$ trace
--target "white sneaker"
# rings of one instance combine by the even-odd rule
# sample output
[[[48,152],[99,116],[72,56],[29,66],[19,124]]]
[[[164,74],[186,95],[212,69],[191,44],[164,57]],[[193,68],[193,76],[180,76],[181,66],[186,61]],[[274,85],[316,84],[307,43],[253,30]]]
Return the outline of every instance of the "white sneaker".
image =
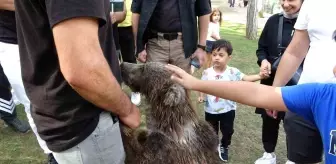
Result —
[[[139,106],[141,103],[141,97],[140,93],[136,92],[132,92],[131,95],[131,101],[134,105]]]
[[[263,156],[257,160],[256,159],[255,164],[276,164],[276,155],[274,153],[270,153],[264,152]]]
[[[295,163],[289,160],[287,160],[286,164],[295,164]]]

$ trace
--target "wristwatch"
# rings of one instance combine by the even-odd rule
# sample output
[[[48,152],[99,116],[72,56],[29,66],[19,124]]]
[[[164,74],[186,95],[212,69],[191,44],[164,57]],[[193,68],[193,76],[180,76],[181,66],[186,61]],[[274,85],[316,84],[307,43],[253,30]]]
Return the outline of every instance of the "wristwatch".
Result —
[[[206,46],[204,46],[199,44],[198,43],[197,48],[200,48],[205,51],[206,50]]]

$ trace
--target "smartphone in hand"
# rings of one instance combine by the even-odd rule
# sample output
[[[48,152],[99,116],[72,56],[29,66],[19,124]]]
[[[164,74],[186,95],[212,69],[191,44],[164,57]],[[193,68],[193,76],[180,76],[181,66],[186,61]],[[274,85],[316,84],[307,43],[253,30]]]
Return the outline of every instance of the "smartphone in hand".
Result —
[[[200,63],[198,59],[199,58],[194,57],[194,59],[193,57],[190,64],[198,69],[200,68]]]

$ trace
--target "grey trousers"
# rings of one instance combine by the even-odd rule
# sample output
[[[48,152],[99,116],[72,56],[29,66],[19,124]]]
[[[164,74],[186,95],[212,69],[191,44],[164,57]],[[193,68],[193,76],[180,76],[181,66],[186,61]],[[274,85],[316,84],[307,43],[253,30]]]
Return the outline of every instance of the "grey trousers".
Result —
[[[62,152],[56,153],[54,152],[53,154],[56,160],[60,164],[124,164],[125,157],[125,153],[124,148],[122,142],[119,124],[119,122],[113,123],[112,119],[110,114],[106,112],[102,112],[100,115],[99,122],[96,128],[90,136],[89,136],[83,141],[74,147]]]

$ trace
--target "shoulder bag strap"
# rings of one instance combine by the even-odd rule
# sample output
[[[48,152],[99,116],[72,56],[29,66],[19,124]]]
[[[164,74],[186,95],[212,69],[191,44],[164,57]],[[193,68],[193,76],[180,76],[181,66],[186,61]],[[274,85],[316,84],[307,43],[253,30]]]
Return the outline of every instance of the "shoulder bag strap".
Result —
[[[277,41],[278,55],[281,56],[282,46],[282,41],[283,25],[283,18],[284,20],[282,13],[279,18],[278,31]]]

